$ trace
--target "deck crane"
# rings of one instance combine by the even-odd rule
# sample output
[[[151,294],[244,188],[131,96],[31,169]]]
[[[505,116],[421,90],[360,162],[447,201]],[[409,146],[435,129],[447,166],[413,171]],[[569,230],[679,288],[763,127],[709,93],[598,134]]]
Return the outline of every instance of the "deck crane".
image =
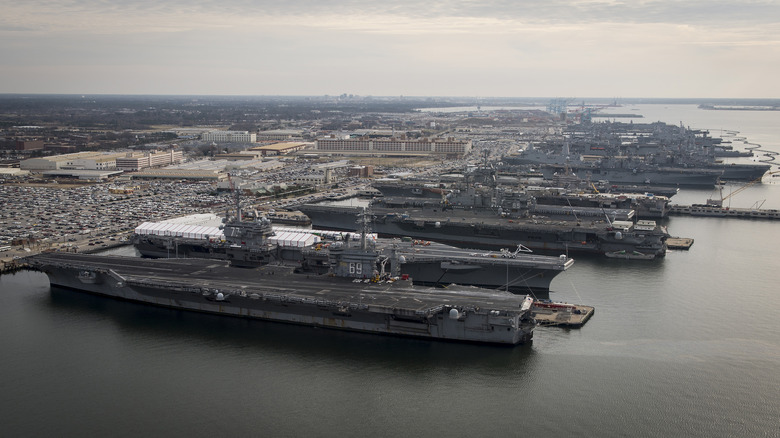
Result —
[[[739,187],[724,197],[722,194],[722,190],[723,186],[719,183],[719,189],[721,194],[720,199],[708,199],[706,203],[708,205],[718,207],[722,207],[724,201],[737,194],[752,186],[757,183],[761,182],[763,178],[763,174],[762,176],[750,181],[747,183]],[[774,171],[768,172],[764,175],[770,175],[780,173],[780,171]]]

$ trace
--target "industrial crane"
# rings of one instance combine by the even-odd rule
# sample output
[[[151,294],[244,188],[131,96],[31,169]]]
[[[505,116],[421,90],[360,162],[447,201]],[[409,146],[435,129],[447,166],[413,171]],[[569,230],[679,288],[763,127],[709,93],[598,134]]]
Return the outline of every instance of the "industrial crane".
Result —
[[[763,178],[763,174],[762,176],[750,181],[747,183],[739,187],[724,197],[722,194],[722,190],[723,186],[719,183],[720,195],[721,193],[720,199],[707,199],[707,205],[722,207],[724,201],[737,194],[752,186],[757,183],[761,182]],[[766,175],[770,175],[780,173],[780,171],[774,171],[770,172],[767,172]]]

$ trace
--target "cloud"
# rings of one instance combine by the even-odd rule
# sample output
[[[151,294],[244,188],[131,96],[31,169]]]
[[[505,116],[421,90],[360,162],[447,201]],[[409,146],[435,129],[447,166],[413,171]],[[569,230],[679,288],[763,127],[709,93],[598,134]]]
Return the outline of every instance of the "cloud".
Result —
[[[104,0],[76,0],[54,1],[34,0],[23,2],[2,0],[4,15],[0,20],[7,23],[28,23],[32,26],[52,31],[82,29],[83,31],[113,29],[118,32],[135,30],[142,31],[202,27],[243,26],[251,23],[270,24],[281,22],[291,24],[314,25],[341,21],[348,25],[360,22],[373,25],[363,30],[419,27],[444,29],[450,26],[460,28],[463,23],[507,22],[534,25],[548,25],[608,23],[639,24],[658,23],[729,27],[733,26],[774,24],[780,13],[780,5],[773,1],[746,1],[740,2],[719,0],[601,1],[557,0],[503,0],[481,1],[466,0],[452,1],[430,0],[422,2],[416,0],[378,1],[334,0],[292,0],[284,1],[227,0],[221,1],[204,0],[182,1],[131,0],[120,2]]]
[[[709,82],[732,81],[740,73],[731,61],[739,58],[743,70],[751,69],[751,80],[758,94],[759,78],[774,95],[780,94],[771,72],[779,67],[780,8],[775,2],[677,1],[589,1],[564,0],[423,1],[291,0],[283,2],[246,0],[136,1],[82,0],[13,2],[0,0],[3,14],[0,18],[0,56],[6,64],[0,71],[1,92],[70,89],[99,84],[102,92],[174,93],[243,92],[254,94],[308,94],[352,92],[358,94],[418,94],[517,95],[533,91],[547,95],[595,95],[590,90],[623,89],[606,95],[636,95],[694,90],[700,94],[716,88]],[[555,93],[562,88],[579,88],[581,92]],[[46,80],[47,75],[58,74],[62,81]]]

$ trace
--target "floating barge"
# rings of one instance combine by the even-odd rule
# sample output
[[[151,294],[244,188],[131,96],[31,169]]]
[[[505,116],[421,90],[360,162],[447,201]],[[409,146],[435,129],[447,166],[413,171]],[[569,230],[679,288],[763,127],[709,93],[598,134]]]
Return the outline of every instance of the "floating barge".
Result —
[[[595,311],[595,308],[591,306],[578,305],[558,302],[554,302],[547,300],[535,300],[533,307],[532,315],[540,326],[559,326],[577,328],[581,327],[591,318]]]
[[[666,240],[668,249],[674,249],[689,250],[694,242],[694,238],[670,237]]]

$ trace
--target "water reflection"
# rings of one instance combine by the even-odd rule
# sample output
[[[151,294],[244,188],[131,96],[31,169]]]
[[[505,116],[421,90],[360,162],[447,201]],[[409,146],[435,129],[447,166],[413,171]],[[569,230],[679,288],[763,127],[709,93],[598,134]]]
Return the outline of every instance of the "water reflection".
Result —
[[[403,372],[423,372],[442,368],[521,368],[527,366],[534,354],[533,345],[510,347],[469,344],[359,333],[290,324],[211,315],[127,302],[52,286],[50,304],[56,312],[66,311],[74,318],[108,319],[127,341],[168,344],[172,340],[178,343],[205,346],[213,349],[221,355],[240,356],[252,355],[267,357],[273,355],[285,360],[292,358],[298,361],[326,362],[343,367],[372,367]]]

